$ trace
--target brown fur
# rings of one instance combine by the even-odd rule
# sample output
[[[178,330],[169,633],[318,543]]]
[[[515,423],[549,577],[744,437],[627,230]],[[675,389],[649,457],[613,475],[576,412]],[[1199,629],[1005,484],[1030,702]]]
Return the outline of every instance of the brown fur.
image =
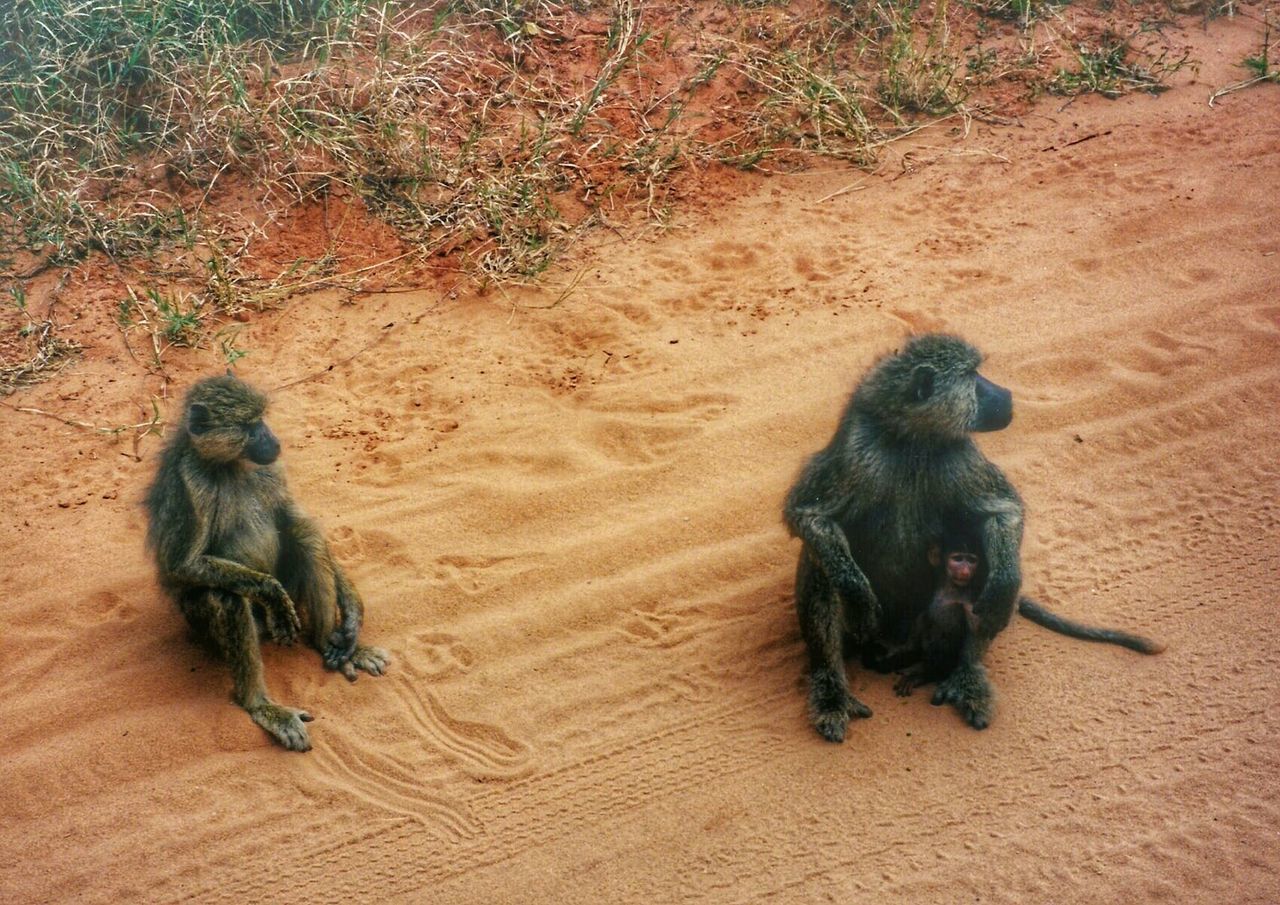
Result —
[[[231,375],[200,380],[187,394],[181,423],[167,445],[146,501],[149,518],[148,542],[156,560],[161,586],[176,603],[196,635],[231,666],[235,699],[267,733],[290,750],[309,750],[308,712],[275,704],[266,692],[259,644],[262,637],[290,645],[300,634],[322,655],[325,665],[355,680],[358,669],[381,676],[390,660],[384,650],[357,644],[363,613],[362,601],[331,555],[316,525],[298,509],[286,487],[283,470],[275,462],[280,446],[262,419],[266,409],[265,396]]]

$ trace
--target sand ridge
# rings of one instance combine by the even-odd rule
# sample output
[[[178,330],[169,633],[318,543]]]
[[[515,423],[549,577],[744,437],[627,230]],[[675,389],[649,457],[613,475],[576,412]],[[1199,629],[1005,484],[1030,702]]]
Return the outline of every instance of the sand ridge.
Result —
[[[144,549],[140,501],[159,444],[144,441],[140,463],[122,445],[51,420],[5,410],[4,663],[0,670],[6,827],[0,832],[2,897],[34,902],[379,900],[413,902],[991,902],[1277,902],[1280,632],[1273,619],[1280,516],[1275,407],[1280,394],[1280,128],[1272,85],[1204,103],[1257,38],[1247,21],[1188,31],[1203,66],[1166,95],[1044,103],[1015,128],[970,123],[968,135],[925,135],[874,175],[830,169],[787,177],[742,177],[737,200],[690,213],[660,237],[607,236],[582,246],[544,286],[382,294],[351,303],[321,292],[247,328],[242,375],[269,389],[291,483],[368,602],[367,640],[392,650],[392,673],[350,685],[303,648],[266,652],[267,681],[277,700],[315,713],[310,754],[285,754],[229,702],[226,670],[188,643],[179,617],[158,593]],[[1026,589],[1069,616],[1142,631],[1170,645],[1160,658],[1071,641],[1017,619],[986,658],[1000,700],[992,728],[976,733],[922,692],[899,700],[888,677],[853,671],[853,691],[876,711],[838,747],[820,741],[804,716],[803,655],[790,595],[797,545],[781,526],[780,500],[804,457],[826,442],[856,376],[911,331],[958,331],[991,353],[985,372],[1016,394],[1013,427],[980,440],[1027,500]],[[140,381],[89,358],[20,398],[44,410],[88,410],[99,423],[133,418]],[[175,382],[195,379],[206,362],[175,366]]]

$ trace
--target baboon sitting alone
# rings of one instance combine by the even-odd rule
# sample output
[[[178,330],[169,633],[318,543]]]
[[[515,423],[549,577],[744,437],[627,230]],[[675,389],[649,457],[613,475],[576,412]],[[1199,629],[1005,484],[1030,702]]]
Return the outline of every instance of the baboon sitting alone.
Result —
[[[1023,504],[1003,473],[980,453],[970,434],[1003,429],[1012,421],[1012,394],[977,373],[983,356],[959,337],[932,333],[911,339],[899,353],[882,358],[857,385],[830,443],[807,462],[787,497],[784,513],[790,531],[802,541],[796,577],[796,606],[809,661],[811,719],[818,732],[829,741],[843,741],[850,717],[869,717],[872,711],[849,692],[844,663],[845,651],[859,651],[868,665],[879,666],[885,651],[903,646],[914,620],[933,595],[936,577],[925,556],[931,540],[942,536],[947,526],[965,526],[978,544],[985,577],[973,603],[973,620],[961,639],[954,666],[939,683],[933,703],[951,703],[974,728],[986,728],[993,714],[993,693],[981,661],[992,640],[1007,625],[1019,600]],[[1034,602],[1022,599],[1021,611],[1045,627],[1099,641],[1098,631],[1061,619]]]
[[[180,424],[167,444],[145,502],[149,516],[148,543],[154,555],[163,589],[174,599],[196,637],[228,661],[232,671],[235,700],[257,724],[289,750],[309,750],[308,712],[276,704],[267,696],[259,644],[261,635],[280,644],[291,644],[300,633],[322,655],[324,664],[354,681],[358,670],[381,676],[390,660],[385,650],[357,644],[364,608],[356,591],[332,557],[318,527],[298,509],[286,487],[283,470],[276,462],[281,446],[263,420],[267,398],[231,374],[201,380],[188,391]]]

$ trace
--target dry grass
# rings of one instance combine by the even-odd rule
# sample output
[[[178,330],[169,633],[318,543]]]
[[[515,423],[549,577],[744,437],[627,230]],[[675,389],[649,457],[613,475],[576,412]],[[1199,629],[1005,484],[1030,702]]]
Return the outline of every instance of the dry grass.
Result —
[[[125,280],[119,322],[126,339],[142,330],[151,369],[175,346],[219,345],[228,361],[243,353],[219,327],[240,309],[274,304],[291,292],[341,278],[334,248],[279,272],[259,273],[247,262],[253,241],[290,210],[342,195],[392,226],[418,262],[441,256],[483,280],[537,277],[585,227],[637,216],[665,223],[689,174],[718,165],[795,168],[821,155],[872,167],[885,142],[963,104],[972,89],[1013,69],[960,58],[949,47],[949,18],[970,22],[1015,14],[1024,25],[1056,8],[1049,2],[973,9],[917,6],[917,0],[763,3],[726,0],[676,7],[630,0],[456,0],[428,3],[369,0],[177,0],[161,5],[138,0],[33,0],[0,8],[0,116],[0,272],[20,283],[50,266],[73,266],[95,250],[107,256]],[[1116,91],[1143,84],[1120,75]],[[245,204],[262,213],[248,224]]]

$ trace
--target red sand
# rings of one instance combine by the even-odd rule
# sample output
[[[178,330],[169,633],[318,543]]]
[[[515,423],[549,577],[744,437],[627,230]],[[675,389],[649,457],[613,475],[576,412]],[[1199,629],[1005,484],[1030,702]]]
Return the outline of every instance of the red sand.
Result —
[[[241,338],[243,375],[269,389],[294,491],[322,524],[368,602],[367,640],[393,651],[392,674],[350,685],[305,649],[267,651],[268,684],[279,701],[312,710],[312,753],[286,754],[228,701],[228,673],[193,647],[152,577],[139,502],[159,445],[148,437],[141,448],[4,408],[3,637],[0,899],[13,902],[272,901],[530,902],[1280,902],[1280,722],[1277,717],[1280,385],[1280,88],[1264,85],[1205,104],[1210,90],[1242,78],[1239,59],[1256,49],[1257,22],[1220,20],[1185,32],[1203,66],[1161,97],[1046,99],[1015,128],[932,129],[873,176],[834,168],[788,177],[727,176],[737,199],[686,212],[671,231],[650,240],[603,233],[537,289],[392,293],[347,304],[322,293],[255,320]],[[1016,619],[986,659],[1000,702],[992,728],[976,733],[922,692],[899,700],[890,677],[853,672],[854,692],[876,710],[837,747],[808,727],[790,580],[798,547],[780,524],[780,501],[804,457],[824,443],[857,376],[910,331],[958,331],[989,352],[986,374],[1016,393],[1013,427],[980,441],[1027,500],[1026,589],[1067,615],[1149,633],[1170,646],[1159,658],[1072,641]],[[6,401],[102,424],[133,423],[154,387],[117,345]],[[176,390],[215,366],[211,353],[171,364]],[[578,289],[553,305],[582,267]]]

